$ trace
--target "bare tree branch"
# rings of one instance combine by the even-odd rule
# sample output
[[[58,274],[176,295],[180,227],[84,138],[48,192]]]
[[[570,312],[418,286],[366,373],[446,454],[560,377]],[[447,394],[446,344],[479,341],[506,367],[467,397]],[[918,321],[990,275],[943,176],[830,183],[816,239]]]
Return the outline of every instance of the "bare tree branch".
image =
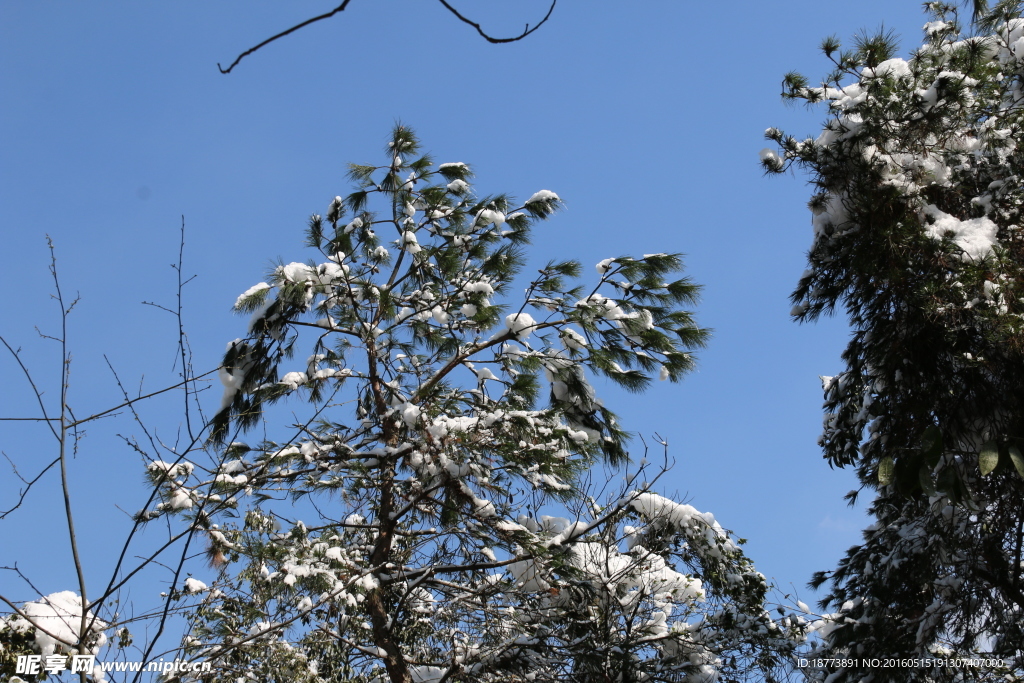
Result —
[[[351,0],[345,0],[339,6],[327,13],[309,19],[267,39],[239,55],[226,70],[218,63],[218,68],[222,74],[228,74],[245,57],[270,43],[288,35],[304,27],[321,20],[329,18],[345,10]]]
[[[43,475],[60,462],[59,456],[45,466],[32,480],[27,481],[19,474],[15,467],[15,473],[27,486],[20,492],[17,503],[9,509],[0,511],[0,521],[22,505],[29,492],[36,483],[41,479]]]
[[[55,421],[61,421],[62,418],[51,418],[47,413],[46,407],[42,399],[42,393],[37,386],[31,374],[20,357],[20,349],[15,349],[0,335],[0,342],[9,352],[14,358],[31,387],[44,417],[42,421],[50,422]],[[48,425],[55,438],[59,440],[59,436],[54,426]]]
[[[530,35],[548,21],[556,6],[558,0],[553,0],[547,12],[540,22],[532,27],[527,23],[522,33],[512,37],[500,38],[492,36],[484,30],[479,23],[473,21],[462,14],[454,7],[445,0],[438,0],[445,8],[462,22],[473,27],[480,36],[490,43],[495,44],[501,44],[519,41]],[[345,0],[339,6],[328,12],[309,19],[269,38],[240,54],[225,70],[218,62],[218,68],[222,74],[228,74],[245,57],[271,43],[313,23],[330,18],[346,9],[351,0]]]
[[[50,270],[53,280],[55,293],[51,295],[59,305],[61,313],[61,332],[58,340],[61,346],[60,416],[59,447],[58,461],[66,524],[71,554],[79,585],[79,592],[82,606],[78,636],[78,646],[83,645],[96,620],[95,616],[90,620],[86,607],[88,603],[83,564],[81,560],[71,500],[71,491],[68,478],[67,449],[69,437],[73,442],[73,451],[77,449],[78,434],[75,425],[75,419],[68,404],[68,393],[70,386],[71,357],[68,348],[68,318],[79,299],[73,300],[70,305],[65,304],[58,275],[55,248],[51,239],[47,236],[51,259]],[[86,673],[79,672],[80,683],[86,683]]]
[[[445,0],[438,0],[444,7],[461,21],[475,28],[478,34],[490,43],[499,44],[514,42],[518,41],[526,37],[541,27],[550,17],[557,3],[557,0],[553,0],[546,14],[542,20],[532,28],[527,23],[523,32],[517,36],[506,38],[496,38],[490,35],[483,30],[479,23],[474,22],[461,14]]]

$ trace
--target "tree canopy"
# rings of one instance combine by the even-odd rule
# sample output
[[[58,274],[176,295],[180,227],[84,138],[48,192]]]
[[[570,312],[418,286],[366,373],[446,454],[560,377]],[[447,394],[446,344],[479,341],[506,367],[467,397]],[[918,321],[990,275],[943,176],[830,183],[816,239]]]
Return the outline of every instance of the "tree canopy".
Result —
[[[909,59],[898,58],[892,35],[866,36],[846,51],[831,37],[821,47],[835,68],[817,87],[795,73],[785,77],[785,98],[828,106],[830,117],[819,137],[800,140],[770,128],[766,135],[780,146],[761,153],[766,170],[780,173],[793,166],[810,172],[816,192],[810,202],[815,231],[808,267],[793,295],[795,319],[807,322],[843,306],[853,328],[841,374],[823,378],[827,413],[820,443],[831,465],[857,469],[862,491],[875,496],[869,510],[876,520],[833,572],[820,572],[812,583],[831,587],[822,605],[835,611],[823,648],[831,655],[935,659],[972,656],[997,665],[955,669],[889,670],[860,666],[832,672],[831,680],[858,680],[872,672],[875,680],[1001,680],[1024,671],[1022,566],[1024,473],[1024,394],[1019,378],[1024,367],[1022,315],[1024,268],[1020,223],[1022,158],[1024,23],[1017,3],[1001,3],[982,19],[980,35],[966,34],[954,6],[929,2],[932,19],[925,27],[926,41]]]
[[[708,336],[685,307],[696,303],[700,288],[681,275],[681,255],[661,253],[603,258],[589,279],[575,260],[553,261],[523,277],[531,227],[563,206],[557,193],[541,189],[519,203],[507,195],[477,196],[470,167],[463,162],[435,163],[408,128],[398,124],[387,141],[384,164],[349,166],[354,191],[331,201],[325,215],[311,215],[305,237],[314,259],[281,264],[238,297],[234,309],[250,317],[245,336],[229,342],[219,373],[223,389],[219,408],[186,447],[157,458],[140,448],[154,496],[135,517],[139,526],[166,525],[172,538],[202,539],[217,579],[208,584],[188,574],[185,561],[176,568],[163,611],[187,619],[179,652],[210,669],[175,674],[180,681],[271,680],[299,683],[408,683],[546,681],[729,681],[752,675],[774,681],[792,671],[791,656],[811,628],[805,619],[770,608],[769,583],[714,516],[656,492],[656,481],[670,465],[665,453],[630,453],[630,436],[598,394],[599,377],[637,394],[656,379],[679,382]],[[96,653],[111,631],[123,642],[139,637],[139,628],[110,610],[109,593],[86,608],[71,591],[24,606],[0,624],[0,639],[11,653],[40,652],[60,660],[88,647]],[[5,673],[15,664],[13,656],[0,660]]]
[[[611,257],[596,264],[596,280],[585,285],[575,261],[549,262],[529,280],[523,300],[507,300],[523,264],[532,222],[550,217],[562,203],[556,193],[543,189],[520,203],[505,195],[477,197],[466,163],[433,164],[409,129],[398,125],[388,142],[383,166],[351,165],[354,193],[334,199],[325,216],[311,216],[306,240],[322,261],[284,264],[237,299],[236,310],[252,314],[247,337],[232,342],[224,359],[224,408],[214,419],[215,439],[255,426],[267,405],[300,394],[310,408],[285,441],[231,442],[215,476],[219,497],[245,509],[245,523],[211,530],[212,551],[226,568],[215,597],[200,607],[192,652],[244,677],[287,666],[299,680],[483,681],[672,680],[778,667],[799,629],[776,624],[763,608],[768,585],[713,516],[660,496],[641,483],[648,466],[633,464],[632,486],[597,498],[589,471],[602,461],[614,468],[628,465],[625,431],[598,396],[592,378],[602,376],[632,392],[642,391],[655,376],[677,382],[694,366],[691,354],[708,336],[679,305],[695,302],[698,288],[677,274],[682,262],[677,254]],[[164,510],[191,510],[206,482],[172,465],[154,467],[154,482],[165,490]],[[278,492],[311,503],[316,522],[299,521],[273,502]]]

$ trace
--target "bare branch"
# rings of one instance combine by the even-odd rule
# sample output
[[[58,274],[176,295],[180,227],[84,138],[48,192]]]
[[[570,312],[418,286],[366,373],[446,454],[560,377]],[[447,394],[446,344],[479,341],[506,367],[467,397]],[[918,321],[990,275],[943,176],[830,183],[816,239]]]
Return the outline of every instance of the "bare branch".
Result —
[[[473,27],[480,36],[490,43],[495,44],[501,44],[514,42],[524,39],[542,26],[550,18],[558,0],[553,0],[547,12],[540,22],[532,27],[527,23],[522,33],[513,37],[499,38],[491,35],[484,31],[480,24],[463,15],[454,7],[445,0],[438,1],[452,14],[462,22]],[[346,9],[351,0],[345,0],[339,6],[328,12],[309,19],[269,38],[240,54],[225,70],[218,62],[218,68],[222,74],[229,74],[242,59],[269,44],[313,23],[330,18]]]
[[[34,394],[44,417],[43,422],[58,421],[62,418],[50,418],[47,414],[46,407],[42,399],[42,393],[37,386],[31,374],[28,369],[24,364],[19,355],[20,349],[15,349],[0,335],[0,342],[10,353],[14,358],[32,388]],[[56,439],[60,438],[55,428],[50,424],[50,429]]]
[[[56,458],[43,468],[36,477],[29,481],[27,481],[19,474],[15,467],[15,474],[27,485],[19,494],[18,502],[12,507],[6,510],[0,511],[0,521],[22,505],[29,492],[37,481],[48,471],[60,462],[60,457]],[[14,466],[12,461],[12,467]]]
[[[70,427],[76,427],[80,425],[97,419],[108,414],[116,411],[157,395],[165,393],[189,384],[189,383],[217,372],[219,368],[187,379],[181,382],[147,394],[139,396],[133,399],[129,399],[118,405],[73,422],[68,425]]]
[[[515,42],[523,39],[541,27],[550,18],[557,3],[557,0],[553,0],[546,14],[542,20],[532,28],[527,23],[523,32],[517,36],[505,38],[497,38],[490,35],[483,30],[480,24],[469,19],[463,15],[445,0],[438,0],[444,7],[461,21],[473,27],[481,37],[493,44],[499,44]]]
[[[243,58],[269,44],[298,30],[315,22],[329,18],[345,10],[351,0],[345,0],[339,6],[327,13],[309,19],[267,39],[239,55],[226,70],[218,63],[218,68],[222,74],[228,74]]]

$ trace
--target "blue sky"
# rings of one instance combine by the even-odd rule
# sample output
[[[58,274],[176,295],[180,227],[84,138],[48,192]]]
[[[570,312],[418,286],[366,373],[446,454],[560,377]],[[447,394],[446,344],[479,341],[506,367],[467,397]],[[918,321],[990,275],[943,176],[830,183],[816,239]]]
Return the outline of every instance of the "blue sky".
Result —
[[[831,568],[867,522],[841,498],[856,483],[851,473],[828,469],[815,442],[821,426],[820,374],[836,374],[847,333],[842,319],[802,327],[790,322],[787,297],[802,271],[811,236],[805,177],[765,178],[757,161],[765,127],[815,135],[826,115],[785,106],[779,98],[781,76],[794,68],[814,79],[828,70],[816,47],[824,36],[886,26],[903,35],[904,53],[917,44],[925,18],[916,2],[623,2],[562,0],[549,23],[521,43],[490,46],[432,0],[354,0],[346,12],[266,47],[223,76],[215,67],[272,34],[333,6],[332,2],[31,3],[0,1],[0,197],[4,266],[0,271],[0,334],[18,347],[52,401],[59,354],[33,330],[56,331],[45,234],[55,241],[64,291],[82,295],[72,319],[72,402],[80,416],[112,405],[120,396],[102,357],[106,353],[128,386],[155,389],[174,379],[175,328],[171,317],[140,302],[172,303],[181,216],[187,223],[185,271],[198,277],[186,288],[186,319],[198,369],[215,367],[227,341],[243,334],[245,321],[229,313],[236,296],[262,277],[273,260],[305,261],[301,230],[307,217],[347,191],[346,163],[379,163],[384,139],[397,119],[414,128],[439,162],[464,161],[475,167],[478,191],[527,197],[541,188],[558,192],[568,208],[536,229],[532,263],[574,256],[588,267],[609,256],[675,251],[687,253],[687,274],[705,287],[697,319],[715,332],[696,373],[681,385],[660,384],[642,398],[610,393],[606,400],[632,432],[664,435],[677,465],[661,484],[749,540],[748,551],[762,572],[811,599],[805,584],[813,571]],[[133,512],[144,500],[139,460],[116,435],[135,433],[130,422],[108,422],[92,428],[71,468],[90,576],[102,576],[109,539],[119,538],[126,522],[116,505]],[[0,523],[0,566],[18,562],[44,593],[73,588],[52,475],[25,506]],[[547,11],[542,0],[463,0],[456,5],[497,35],[515,34]],[[0,422],[0,447],[27,475],[55,454],[41,429],[24,423]],[[0,357],[0,416],[35,416],[32,395],[9,357]],[[164,404],[148,417],[170,441],[176,428],[173,405]],[[0,593],[36,597],[8,572],[0,572]],[[19,488],[0,462],[0,509]]]

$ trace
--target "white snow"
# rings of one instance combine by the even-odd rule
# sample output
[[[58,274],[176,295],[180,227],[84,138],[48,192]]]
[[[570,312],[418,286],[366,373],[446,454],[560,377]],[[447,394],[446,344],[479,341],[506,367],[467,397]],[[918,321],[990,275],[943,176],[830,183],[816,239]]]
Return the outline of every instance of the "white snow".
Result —
[[[180,487],[173,490],[168,497],[167,505],[171,510],[190,509],[193,505],[193,500],[189,491]]]
[[[489,368],[483,367],[485,368],[473,369],[479,380],[497,380],[499,379]]]
[[[770,166],[775,169],[780,169],[784,166],[784,161],[775,150],[768,148],[764,148],[759,152],[759,157],[762,163]]]
[[[528,204],[535,202],[541,202],[560,201],[560,197],[554,192],[547,190],[540,190],[532,195],[525,203]]]
[[[260,282],[243,292],[237,299],[234,306],[237,310],[241,306],[244,301],[253,295],[263,290],[268,289],[272,286],[265,282]]]
[[[415,427],[417,421],[422,411],[417,405],[406,402],[400,408],[403,421],[408,427]]]
[[[865,75],[873,75],[877,77],[887,75],[896,78],[910,78],[912,74],[909,63],[905,60],[901,58],[892,58],[877,65],[873,70],[869,69],[864,70]]]
[[[244,381],[245,373],[245,368],[237,365],[230,371],[224,367],[218,368],[218,375],[224,387],[224,392],[222,398],[221,411],[230,405],[235,395],[241,388]],[[243,343],[240,338],[232,341],[227,344],[226,351],[230,351],[235,345]]]
[[[579,308],[590,309],[595,313],[609,320],[619,320],[623,318],[632,317],[623,311],[621,307],[614,300],[595,293],[582,300],[576,302],[575,307]]]
[[[521,589],[525,592],[539,592],[549,590],[550,584],[541,577],[535,562],[532,560],[521,560],[510,564],[507,569],[513,577],[517,584],[521,584]]]
[[[294,262],[289,264],[279,267],[278,271],[288,282],[298,283],[307,281],[315,278],[314,270],[307,264]]]
[[[431,309],[431,317],[440,325],[445,325],[449,322],[450,316],[442,307],[438,306]]]
[[[485,296],[491,296],[494,292],[493,286],[489,283],[485,281],[468,281],[462,286],[463,291],[470,292],[481,293]]]
[[[933,220],[925,229],[927,236],[938,241],[948,236],[964,252],[964,256],[977,260],[982,259],[992,254],[992,247],[996,244],[997,226],[993,221],[986,217],[982,217],[966,220],[960,220],[953,216],[943,212],[933,205],[927,205],[924,209],[924,215]]]
[[[812,225],[816,237],[823,234],[828,234],[830,230],[840,228],[849,223],[849,214],[840,196],[829,194],[823,207],[817,207],[813,210]]]
[[[495,227],[499,227],[505,223],[506,219],[505,214],[497,210],[487,209],[483,209],[478,214],[476,218],[476,223],[481,226],[485,227],[489,225],[494,225]]]
[[[79,643],[78,635],[81,627],[82,603],[80,596],[72,591],[61,591],[23,605],[21,609],[28,621],[20,616],[13,617],[7,623],[16,630],[22,631],[35,627],[35,644],[42,656],[47,657],[59,649],[66,652]],[[93,617],[92,613],[86,612],[88,626],[90,633],[84,639],[89,639],[90,635],[97,636],[96,645],[91,649],[94,655],[106,642],[107,638],[103,632],[107,627],[106,623]]]
[[[587,341],[581,334],[570,328],[564,328],[560,334],[560,338],[563,344],[567,349],[580,350],[587,346]]]
[[[154,472],[161,471],[167,473],[169,477],[188,477],[194,470],[194,466],[192,463],[185,461],[177,463],[171,463],[160,460],[155,460],[148,464],[147,469]]]
[[[306,373],[294,371],[288,373],[281,378],[279,384],[287,385],[290,389],[295,390],[301,385],[305,384],[308,380]]]
[[[409,672],[414,683],[436,683],[442,679],[447,672],[447,669],[434,666],[418,665],[409,666]]]
[[[415,233],[408,231],[403,233],[400,245],[402,249],[411,254],[415,254],[421,252],[422,248],[418,243]]]
[[[508,329],[519,338],[522,339],[530,335],[531,331],[535,328],[537,324],[533,318],[528,313],[518,313],[508,315],[505,320],[505,324]]]
[[[644,492],[637,495],[631,503],[631,507],[647,519],[651,521],[663,520],[683,532],[689,534],[702,531],[708,541],[719,541],[726,550],[732,550],[737,547],[710,513],[703,513],[688,504],[680,503],[651,492]]]

